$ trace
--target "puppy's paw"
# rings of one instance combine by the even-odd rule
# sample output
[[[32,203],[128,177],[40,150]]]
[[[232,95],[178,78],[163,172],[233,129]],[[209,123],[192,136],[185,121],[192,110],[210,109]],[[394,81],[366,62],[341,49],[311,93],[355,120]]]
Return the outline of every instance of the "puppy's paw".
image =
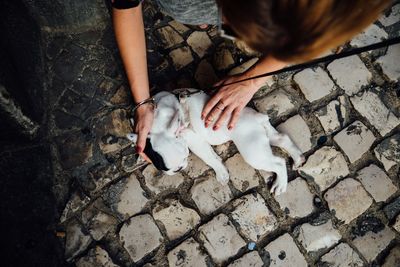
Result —
[[[306,159],[304,155],[301,155],[294,161],[293,170],[296,170],[300,167],[305,163]]]
[[[280,195],[282,193],[286,192],[287,188],[287,181],[279,181],[277,178],[272,185],[270,191],[271,194],[274,194],[274,196]]]
[[[229,175],[228,171],[224,168],[224,169],[217,170],[215,171],[216,173],[216,177],[217,181],[221,183],[223,185],[227,185],[229,180]]]

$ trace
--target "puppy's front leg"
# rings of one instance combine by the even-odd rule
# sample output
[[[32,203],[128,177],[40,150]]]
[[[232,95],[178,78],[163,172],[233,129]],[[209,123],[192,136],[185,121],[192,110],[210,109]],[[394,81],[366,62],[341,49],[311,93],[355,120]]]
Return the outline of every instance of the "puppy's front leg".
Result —
[[[215,171],[217,180],[222,184],[225,185],[229,182],[229,174],[221,159],[215,152],[212,148],[210,144],[205,141],[200,135],[196,134],[193,130],[189,129],[185,129],[181,135],[186,141],[189,147],[189,149],[201,159]]]

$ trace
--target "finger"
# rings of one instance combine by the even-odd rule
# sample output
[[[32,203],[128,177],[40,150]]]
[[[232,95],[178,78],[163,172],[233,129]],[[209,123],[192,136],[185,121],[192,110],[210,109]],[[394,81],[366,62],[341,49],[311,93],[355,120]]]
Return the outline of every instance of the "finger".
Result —
[[[234,128],[239,118],[241,110],[243,109],[241,108],[235,108],[230,119],[230,121],[228,125],[228,129],[231,130]]]
[[[229,105],[228,107],[226,107],[220,115],[218,119],[215,123],[213,129],[215,130],[219,129],[231,114],[232,114],[233,108],[232,109]]]
[[[215,106],[206,118],[205,121],[205,125],[206,129],[210,124],[212,124],[218,119],[222,112],[223,111]]]
[[[203,121],[207,116],[208,116],[210,112],[214,107],[220,100],[220,98],[219,94],[217,94],[210,99],[208,101],[204,107],[202,113],[201,117]]]
[[[147,129],[143,129],[138,132],[138,136],[136,144],[136,149],[138,153],[139,153],[143,152],[146,144],[146,139],[149,132]]]
[[[150,159],[145,153],[142,152],[138,154],[145,160],[150,163],[152,163],[152,161]]]

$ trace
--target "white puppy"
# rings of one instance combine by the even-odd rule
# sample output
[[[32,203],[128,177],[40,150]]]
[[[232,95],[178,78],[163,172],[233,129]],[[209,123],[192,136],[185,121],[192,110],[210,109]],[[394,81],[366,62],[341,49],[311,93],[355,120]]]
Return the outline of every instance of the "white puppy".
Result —
[[[186,167],[189,154],[188,148],[214,170],[218,181],[225,185],[229,179],[229,174],[220,157],[216,154],[210,145],[219,145],[232,140],[246,162],[255,169],[271,172],[275,172],[277,176],[270,190],[277,195],[287,190],[287,173],[285,160],[272,154],[271,145],[280,147],[287,151],[293,159],[295,168],[303,164],[305,160],[301,152],[287,135],[278,133],[269,122],[269,117],[250,108],[246,107],[242,111],[234,129],[228,130],[225,124],[221,125],[220,129],[215,131],[211,127],[205,128],[204,123],[201,119],[201,112],[209,97],[209,96],[201,91],[179,99],[169,92],[161,92],[155,95],[155,100],[157,104],[153,125],[144,151],[150,158],[156,167],[171,175]],[[136,142],[136,134],[128,134],[129,139]]]

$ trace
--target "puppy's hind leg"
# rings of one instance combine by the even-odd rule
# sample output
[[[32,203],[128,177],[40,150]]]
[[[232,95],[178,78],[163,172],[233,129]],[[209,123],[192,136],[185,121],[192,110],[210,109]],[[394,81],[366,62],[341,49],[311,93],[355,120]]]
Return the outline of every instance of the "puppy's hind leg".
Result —
[[[279,147],[283,149],[291,156],[294,161],[294,169],[296,169],[301,166],[305,162],[305,158],[300,150],[286,134],[280,133],[271,125],[269,121],[268,116],[262,115],[262,123],[265,129],[271,145]]]

